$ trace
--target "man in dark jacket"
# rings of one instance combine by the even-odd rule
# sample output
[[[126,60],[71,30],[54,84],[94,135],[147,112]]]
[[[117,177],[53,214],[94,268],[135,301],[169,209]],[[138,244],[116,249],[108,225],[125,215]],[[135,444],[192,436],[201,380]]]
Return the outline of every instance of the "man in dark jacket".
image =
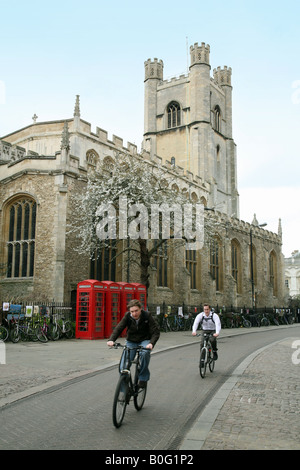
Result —
[[[115,328],[110,337],[107,343],[109,347],[113,346],[115,341],[121,334],[126,327],[127,329],[127,338],[126,343],[129,348],[135,348],[138,346],[142,346],[147,349],[141,350],[141,367],[139,373],[139,387],[145,387],[145,383],[149,380],[150,376],[149,367],[150,357],[150,353],[160,336],[160,331],[158,325],[149,312],[142,310],[142,306],[139,300],[133,298],[127,306],[128,310],[122,319]],[[130,352],[130,360],[133,361],[135,354],[134,350]]]

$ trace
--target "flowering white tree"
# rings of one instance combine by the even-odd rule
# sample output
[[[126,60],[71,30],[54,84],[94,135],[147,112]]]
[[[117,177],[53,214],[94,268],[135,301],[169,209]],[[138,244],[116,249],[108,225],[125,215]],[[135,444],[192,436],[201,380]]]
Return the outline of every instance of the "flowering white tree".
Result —
[[[70,231],[76,234],[81,239],[77,252],[88,254],[91,258],[113,239],[135,240],[135,243],[129,243],[124,247],[122,252],[127,251],[139,265],[141,274],[140,279],[143,284],[149,287],[149,276],[148,269],[152,258],[162,244],[168,243],[170,239],[176,239],[184,242],[195,239],[195,234],[192,230],[193,220],[188,195],[180,190],[176,182],[179,178],[163,166],[156,165],[139,157],[134,157],[124,154],[119,154],[113,164],[108,165],[106,159],[89,178],[84,193],[74,196],[75,213],[71,223]]]

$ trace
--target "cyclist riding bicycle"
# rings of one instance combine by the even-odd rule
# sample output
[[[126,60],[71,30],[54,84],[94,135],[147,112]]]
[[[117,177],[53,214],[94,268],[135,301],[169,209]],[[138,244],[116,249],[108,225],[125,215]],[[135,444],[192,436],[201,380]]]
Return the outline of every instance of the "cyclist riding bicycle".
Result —
[[[142,346],[147,349],[141,350],[140,354],[141,360],[139,374],[139,387],[143,388],[150,377],[149,365],[150,359],[150,352],[153,348],[158,340],[160,335],[160,331],[156,322],[150,313],[142,310],[142,305],[139,300],[133,299],[127,304],[128,311],[114,329],[107,343],[109,347],[113,346],[115,341],[121,334],[126,327],[127,329],[127,334],[126,343],[129,348],[133,348],[130,352],[130,361],[133,361],[136,352],[134,349],[138,346]],[[120,368],[123,368],[122,362]]]
[[[213,359],[216,360],[218,359],[217,350],[217,342],[216,338],[219,336],[221,329],[221,324],[219,316],[212,310],[209,304],[204,304],[203,309],[204,311],[197,315],[193,324],[192,333],[193,336],[196,336],[199,325],[200,324],[202,328],[200,344],[200,350],[202,349],[204,342],[203,333],[210,333],[213,335],[211,339],[211,343],[213,351]]]

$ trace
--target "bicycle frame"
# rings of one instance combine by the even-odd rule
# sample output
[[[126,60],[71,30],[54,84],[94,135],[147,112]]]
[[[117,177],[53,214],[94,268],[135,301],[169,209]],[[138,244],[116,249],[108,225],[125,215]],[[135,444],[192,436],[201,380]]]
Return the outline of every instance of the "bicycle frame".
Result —
[[[28,321],[24,323],[19,320],[14,319],[9,333],[10,338],[12,342],[16,343],[21,339],[25,339],[34,340],[35,338],[35,334],[33,329]]]
[[[205,377],[206,369],[207,365],[209,365],[210,372],[213,372],[215,362],[213,358],[212,347],[210,340],[210,338],[214,335],[211,333],[204,333],[203,336],[204,339],[203,346],[201,349],[200,356],[200,362],[199,366],[200,372],[201,377],[204,378]],[[196,335],[199,336],[201,335]]]
[[[209,351],[210,351],[212,347],[211,346],[210,337],[213,335],[206,333],[204,333],[204,343],[202,349],[204,349],[206,353],[205,359],[207,362]]]
[[[48,341],[48,337],[50,330],[50,328],[46,320],[46,317],[44,316],[42,324],[37,324],[36,329],[36,335],[39,341],[43,342],[47,342]]]
[[[140,346],[139,346],[135,348],[130,348],[127,346],[123,346],[123,352],[120,360],[119,367],[119,371],[121,375],[127,375],[129,378],[130,385],[133,392],[135,393],[134,386],[136,386],[138,381],[138,370],[140,355],[140,351],[144,349],[147,349]],[[130,357],[130,351],[132,351],[135,350],[136,352],[134,359],[131,362]],[[135,364],[134,380],[132,380],[131,365]],[[121,371],[121,366],[123,355],[125,356],[124,361],[124,366],[122,370]],[[121,346],[123,345],[119,345],[117,346]]]

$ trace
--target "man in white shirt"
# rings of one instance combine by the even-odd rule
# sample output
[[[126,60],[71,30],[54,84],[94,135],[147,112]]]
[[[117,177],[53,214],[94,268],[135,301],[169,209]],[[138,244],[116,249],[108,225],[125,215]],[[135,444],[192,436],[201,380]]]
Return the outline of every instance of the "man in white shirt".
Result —
[[[192,333],[193,336],[196,336],[199,325],[200,323],[203,331],[201,335],[200,346],[200,350],[203,346],[204,340],[203,333],[211,333],[214,335],[211,339],[211,343],[213,351],[214,359],[216,361],[218,357],[217,352],[217,342],[216,338],[219,336],[221,329],[221,324],[219,316],[215,313],[211,311],[211,308],[209,304],[204,304],[203,309],[204,311],[198,314],[195,319],[193,324]]]

